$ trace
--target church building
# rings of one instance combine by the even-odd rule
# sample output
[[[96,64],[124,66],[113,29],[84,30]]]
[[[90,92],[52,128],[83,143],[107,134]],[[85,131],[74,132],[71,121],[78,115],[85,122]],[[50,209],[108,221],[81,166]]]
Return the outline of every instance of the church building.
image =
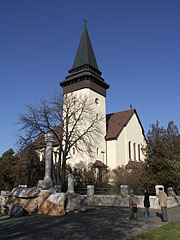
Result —
[[[102,73],[99,69],[98,66],[85,22],[83,31],[75,59],[72,67],[69,71],[69,75],[64,79],[66,80],[60,82],[60,85],[63,89],[63,93],[64,95],[72,93],[75,94],[84,94],[94,101],[94,107],[98,114],[100,111],[105,117],[101,125],[102,131],[102,135],[97,146],[94,146],[96,154],[94,161],[98,164],[103,164],[113,169],[120,165],[124,165],[127,168],[141,168],[141,161],[144,161],[145,157],[142,150],[146,144],[143,127],[135,109],[131,109],[110,114],[106,114],[106,93],[110,87],[108,83],[106,83],[102,77]],[[93,160],[85,158],[79,156],[75,149],[72,150],[69,162],[73,164],[83,160],[88,162]]]

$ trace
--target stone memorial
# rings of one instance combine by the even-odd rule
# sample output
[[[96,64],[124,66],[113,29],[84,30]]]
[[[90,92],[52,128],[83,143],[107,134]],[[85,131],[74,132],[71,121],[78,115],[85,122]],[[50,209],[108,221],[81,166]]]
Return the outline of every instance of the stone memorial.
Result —
[[[2,214],[8,214],[12,217],[17,217],[26,215],[39,214],[44,214],[54,216],[62,216],[69,212],[86,211],[91,204],[91,199],[74,193],[74,177],[72,174],[68,174],[68,191],[65,193],[61,193],[61,185],[55,185],[53,189],[53,182],[51,178],[51,167],[52,161],[51,157],[52,153],[52,146],[54,139],[53,134],[47,133],[49,134],[45,134],[46,148],[45,171],[45,175],[44,180],[40,180],[37,187],[28,188],[22,185],[12,190],[12,192],[2,192],[0,200],[0,208],[3,209]],[[89,195],[92,197],[94,194],[94,186],[92,186]]]
[[[54,135],[51,133],[47,133],[45,134],[46,150],[45,167],[45,175],[44,180],[40,180],[38,184],[38,188],[39,187],[46,190],[47,189],[49,189],[53,187],[53,182],[51,178],[52,162],[52,147],[54,140]]]
[[[72,174],[68,174],[68,191],[66,192],[73,193],[74,193],[74,176]]]

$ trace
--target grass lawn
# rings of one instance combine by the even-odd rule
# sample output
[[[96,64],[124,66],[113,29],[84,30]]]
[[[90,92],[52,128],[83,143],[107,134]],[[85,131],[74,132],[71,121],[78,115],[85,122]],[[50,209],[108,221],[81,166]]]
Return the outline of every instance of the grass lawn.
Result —
[[[132,239],[135,240],[160,240],[158,239],[165,240],[180,240],[180,222],[176,222],[174,223],[170,223],[166,225],[156,229],[143,234],[138,236]]]

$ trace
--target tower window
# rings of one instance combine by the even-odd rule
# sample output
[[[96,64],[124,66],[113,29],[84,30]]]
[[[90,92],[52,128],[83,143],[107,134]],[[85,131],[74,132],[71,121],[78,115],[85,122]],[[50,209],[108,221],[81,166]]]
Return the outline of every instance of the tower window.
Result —
[[[75,154],[75,148],[73,146],[73,154]]]
[[[97,104],[99,104],[99,99],[97,97],[95,100],[96,105]]]
[[[97,156],[99,153],[99,149],[97,147]]]

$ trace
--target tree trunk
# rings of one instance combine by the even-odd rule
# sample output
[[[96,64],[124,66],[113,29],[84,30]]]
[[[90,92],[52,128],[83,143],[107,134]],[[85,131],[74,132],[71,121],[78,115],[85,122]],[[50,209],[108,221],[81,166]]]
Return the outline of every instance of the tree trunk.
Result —
[[[60,185],[61,183],[61,153],[59,150],[59,161],[57,163],[57,184]]]
[[[64,153],[63,155],[62,169],[61,176],[61,184],[63,190],[65,186],[65,182],[66,170],[66,156],[65,158]]]

